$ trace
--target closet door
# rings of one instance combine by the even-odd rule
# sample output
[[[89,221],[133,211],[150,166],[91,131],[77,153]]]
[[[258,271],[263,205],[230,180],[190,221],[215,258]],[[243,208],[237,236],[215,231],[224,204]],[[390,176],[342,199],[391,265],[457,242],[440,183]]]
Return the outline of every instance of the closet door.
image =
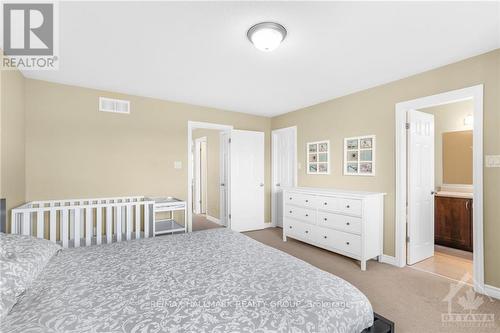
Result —
[[[244,231],[262,229],[264,225],[264,133],[260,132],[237,130],[233,130],[231,134],[230,153],[231,161],[230,171],[231,175],[230,205],[231,209],[230,222],[231,229],[238,231]]]

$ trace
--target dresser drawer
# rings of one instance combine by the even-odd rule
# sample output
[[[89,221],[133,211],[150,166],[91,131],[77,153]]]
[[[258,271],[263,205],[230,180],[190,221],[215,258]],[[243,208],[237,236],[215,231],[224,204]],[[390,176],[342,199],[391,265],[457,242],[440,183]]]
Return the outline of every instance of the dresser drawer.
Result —
[[[293,193],[286,193],[285,202],[285,204],[289,204],[306,207],[311,208],[316,208],[317,206],[317,197],[312,195],[301,194]]]
[[[338,206],[337,208],[339,212],[360,216],[362,215],[362,202],[361,200],[351,199],[338,199]]]
[[[343,251],[357,256],[361,256],[361,236],[340,231],[326,228],[317,227],[317,231],[313,235],[317,242],[323,245]]]
[[[362,221],[361,218],[332,213],[328,212],[324,212],[320,211],[318,214],[318,219],[317,223],[319,226],[337,229],[351,233],[361,234],[361,225]]]
[[[317,227],[311,225],[303,222],[292,220],[286,219],[284,225],[285,230],[286,228],[286,234],[291,236],[295,236],[309,240],[312,240],[317,237]]]
[[[313,224],[315,224],[316,216],[316,211],[312,209],[303,208],[290,205],[286,205],[285,208],[285,216],[296,219],[300,220]]]

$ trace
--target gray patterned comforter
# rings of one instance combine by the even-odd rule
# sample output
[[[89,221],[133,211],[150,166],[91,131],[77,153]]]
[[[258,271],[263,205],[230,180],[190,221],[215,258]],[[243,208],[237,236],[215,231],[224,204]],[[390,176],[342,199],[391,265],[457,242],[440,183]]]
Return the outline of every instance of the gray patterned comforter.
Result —
[[[244,235],[224,229],[213,229],[193,233],[130,241],[86,248],[64,250],[52,258],[34,284],[23,296],[0,326],[0,332],[359,332],[373,324],[373,313],[370,303],[360,291],[345,281],[280,251],[262,244]]]

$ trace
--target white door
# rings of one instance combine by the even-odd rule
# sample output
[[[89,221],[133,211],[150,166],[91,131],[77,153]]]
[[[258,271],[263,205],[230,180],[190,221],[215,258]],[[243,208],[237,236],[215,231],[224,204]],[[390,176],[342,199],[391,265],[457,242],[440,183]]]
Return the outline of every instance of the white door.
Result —
[[[229,202],[229,181],[228,177],[229,173],[229,144],[230,132],[220,132],[220,143],[219,147],[220,157],[220,171],[219,175],[220,179],[220,189],[219,193],[220,197],[220,207],[219,218],[222,225],[228,226]]]
[[[194,174],[193,172],[194,180],[194,212],[197,214],[201,214],[205,212],[204,200],[206,200],[206,192],[204,182],[206,179],[206,137],[195,139],[194,152]]]
[[[272,220],[275,225],[282,227],[283,225],[282,188],[287,187],[292,187],[296,186],[297,169],[296,146],[296,127],[283,128],[285,129],[274,130],[272,133],[272,182],[271,186],[272,214]]]
[[[239,231],[244,231],[262,229],[264,222],[264,133],[260,132],[237,130],[231,131],[230,156],[230,203],[231,211],[230,224],[232,230]]]
[[[407,139],[408,155],[407,154],[408,171],[407,216],[408,224],[407,263],[411,265],[423,260],[434,255],[434,192],[435,188],[434,179],[434,116],[429,114],[413,110],[409,110],[407,116],[409,127]]]

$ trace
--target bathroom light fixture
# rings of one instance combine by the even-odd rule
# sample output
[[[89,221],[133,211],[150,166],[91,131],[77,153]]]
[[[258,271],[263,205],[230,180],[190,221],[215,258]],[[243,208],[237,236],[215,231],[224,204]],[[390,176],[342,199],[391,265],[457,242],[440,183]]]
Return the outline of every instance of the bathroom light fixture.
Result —
[[[470,127],[474,126],[473,125],[473,116],[471,115],[467,115],[464,119],[464,125]]]
[[[248,30],[247,35],[248,39],[253,43],[256,48],[260,50],[265,52],[269,52],[275,50],[285,38],[287,34],[286,29],[280,24],[272,22],[261,22],[253,26]]]

